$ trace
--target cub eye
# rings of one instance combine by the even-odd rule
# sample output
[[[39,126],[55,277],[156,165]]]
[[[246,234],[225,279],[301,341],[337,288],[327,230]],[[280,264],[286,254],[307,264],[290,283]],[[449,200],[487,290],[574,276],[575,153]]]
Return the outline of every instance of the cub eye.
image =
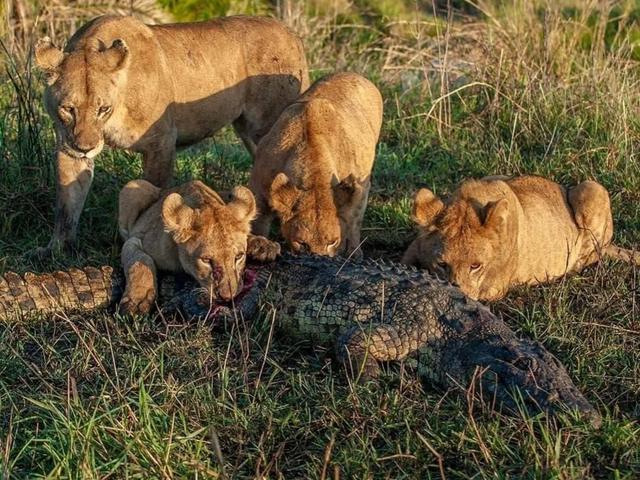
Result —
[[[109,106],[101,106],[98,111],[98,115],[100,116],[105,115],[111,111],[111,107]]]
[[[245,252],[238,252],[240,253],[236,254],[235,261],[238,262],[239,262],[245,258]]]
[[[470,271],[476,271],[480,269],[482,265],[483,264],[478,263],[474,263],[470,265]]]

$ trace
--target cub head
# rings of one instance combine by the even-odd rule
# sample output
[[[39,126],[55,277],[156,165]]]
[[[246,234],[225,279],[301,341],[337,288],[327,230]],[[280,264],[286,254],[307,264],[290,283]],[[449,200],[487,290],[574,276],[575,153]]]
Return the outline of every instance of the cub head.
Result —
[[[129,50],[123,40],[117,38],[109,46],[98,40],[90,42],[80,49],[70,52],[64,52],[53,45],[49,38],[45,37],[37,42],[35,49],[35,62],[45,74],[48,86],[45,101],[47,109],[55,124],[59,148],[68,155],[77,158],[92,158],[99,154],[104,145],[103,127],[112,115],[118,103],[118,93],[126,79],[126,73],[129,62]]]
[[[180,263],[185,272],[192,276],[215,298],[230,300],[241,290],[246,257],[247,243],[251,223],[256,213],[255,200],[250,190],[244,187],[236,187],[232,192],[230,200],[226,205],[217,194],[203,185],[204,189],[198,192],[200,199],[197,207],[191,205],[189,196],[184,197],[178,193],[171,193],[164,200],[162,206],[162,219],[165,230],[171,235],[177,246]]]
[[[425,268],[434,273],[442,275],[453,283],[458,285],[465,294],[474,299],[494,300],[503,296],[507,291],[515,265],[517,226],[511,213],[509,198],[501,198],[483,205],[471,199],[457,197],[446,205],[428,189],[422,189],[415,195],[412,215],[412,219],[420,228],[419,236],[410,246],[403,258],[403,262]]]
[[[285,173],[279,173],[274,179],[270,187],[269,198],[270,207],[276,212],[280,221],[282,235],[295,253],[311,253],[332,257],[343,252],[346,246],[343,236],[346,226],[346,221],[343,217],[343,213],[352,205],[356,192],[360,188],[352,174],[334,186],[329,184],[306,189],[301,189],[294,185]]]

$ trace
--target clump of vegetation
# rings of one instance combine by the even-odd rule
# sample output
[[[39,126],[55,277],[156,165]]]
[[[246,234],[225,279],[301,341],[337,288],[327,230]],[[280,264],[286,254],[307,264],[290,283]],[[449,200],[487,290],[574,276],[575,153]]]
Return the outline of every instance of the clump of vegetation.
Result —
[[[493,306],[516,331],[539,340],[562,360],[577,383],[604,416],[599,432],[573,419],[554,420],[541,416],[506,417],[461,392],[444,392],[419,383],[409,364],[386,372],[380,383],[353,386],[323,353],[269,334],[274,311],[260,318],[213,331],[210,326],[157,315],[133,320],[100,313],[86,317],[55,317],[37,322],[0,325],[0,476],[181,478],[256,477],[295,478],[361,477],[406,478],[532,477],[537,478],[636,478],[640,473],[640,325],[637,268],[608,261],[551,285],[519,289]],[[365,252],[397,259],[413,234],[408,217],[411,195],[423,184],[441,194],[471,175],[536,173],[569,184],[592,178],[607,186],[612,196],[617,243],[633,248],[640,244],[640,81],[637,2],[524,0],[459,2],[448,12],[445,3],[311,0],[300,2],[182,2],[164,0],[160,13],[185,20],[220,14],[260,12],[278,16],[303,36],[314,79],[336,70],[353,70],[373,79],[385,97],[385,117],[364,229]],[[61,40],[87,17],[78,16],[77,23],[46,23],[30,27],[23,48],[18,36],[8,37],[0,101],[0,270],[48,269],[83,264],[117,263],[116,195],[122,185],[141,174],[139,157],[123,152],[105,151],[97,161],[96,178],[80,227],[81,253],[44,265],[34,264],[24,253],[47,242],[52,227],[55,192],[48,155],[53,145],[51,126],[40,101],[41,83],[32,78],[26,54],[34,33],[55,32]],[[179,153],[178,180],[201,178],[219,190],[246,181],[251,159],[229,129],[210,141]],[[27,17],[33,26],[36,8]]]

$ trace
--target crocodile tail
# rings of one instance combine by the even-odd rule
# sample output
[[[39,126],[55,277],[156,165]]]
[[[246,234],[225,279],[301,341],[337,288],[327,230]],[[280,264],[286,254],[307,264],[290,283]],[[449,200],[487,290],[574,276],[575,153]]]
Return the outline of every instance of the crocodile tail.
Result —
[[[0,320],[5,320],[55,312],[83,311],[106,308],[115,303],[121,297],[124,284],[122,275],[108,266],[98,268],[90,267],[41,274],[27,273],[21,275],[11,272],[0,275]]]
[[[629,249],[622,248],[613,244],[609,244],[606,248],[604,252],[605,255],[631,264],[633,265],[640,266],[640,253]]]

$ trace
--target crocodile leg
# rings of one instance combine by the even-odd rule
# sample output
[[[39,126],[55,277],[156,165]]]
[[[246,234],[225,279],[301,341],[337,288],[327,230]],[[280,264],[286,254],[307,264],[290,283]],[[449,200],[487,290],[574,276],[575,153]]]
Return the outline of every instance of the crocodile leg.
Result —
[[[369,327],[361,325],[355,326],[348,330],[338,338],[336,348],[336,356],[345,366],[350,376],[364,380],[377,377],[379,373],[378,361],[396,361],[401,360],[417,350],[421,344],[427,340],[427,334],[414,326],[409,327],[404,325],[384,324],[377,324]]]

